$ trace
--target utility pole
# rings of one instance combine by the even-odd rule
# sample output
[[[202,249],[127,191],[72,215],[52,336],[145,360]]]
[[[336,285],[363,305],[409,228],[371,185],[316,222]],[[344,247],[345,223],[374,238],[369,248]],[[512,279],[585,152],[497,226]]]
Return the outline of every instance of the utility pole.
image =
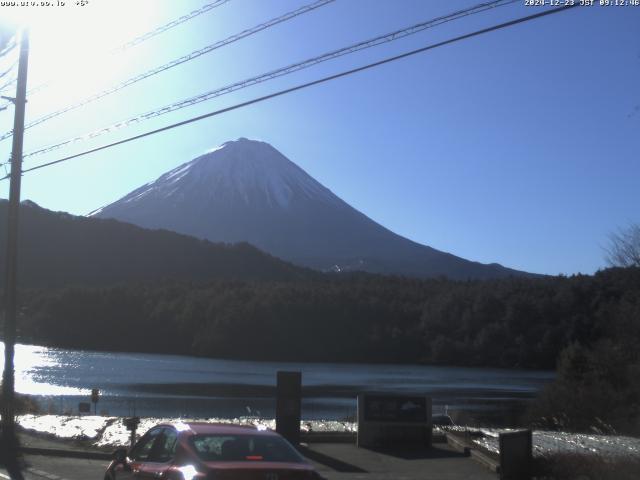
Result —
[[[4,368],[2,382],[2,435],[1,439],[2,455],[6,468],[12,479],[23,480],[18,461],[18,444],[15,427],[14,357],[15,349],[17,305],[17,271],[18,235],[24,128],[29,46],[28,32],[25,28],[21,33],[20,51],[17,82],[16,98],[12,100],[15,106],[8,212],[7,237],[4,294]]]

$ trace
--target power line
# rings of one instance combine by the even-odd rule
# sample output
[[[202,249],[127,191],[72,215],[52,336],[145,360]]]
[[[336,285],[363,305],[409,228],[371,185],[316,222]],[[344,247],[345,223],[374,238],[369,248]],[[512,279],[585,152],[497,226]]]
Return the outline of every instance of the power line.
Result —
[[[123,44],[109,51],[108,54],[116,54],[124,51],[145,41],[169,30],[185,22],[203,14],[215,8],[223,5],[232,0],[216,0],[216,1],[206,4],[198,9],[192,11],[188,14],[182,16],[130,40]],[[48,81],[29,90],[26,94],[32,95],[47,88],[53,81]],[[7,133],[0,140],[4,139],[11,136],[12,132]],[[1,56],[5,52],[0,52]],[[8,46],[6,50],[10,50]]]
[[[175,111],[270,80],[302,70],[323,62],[385,43],[390,42],[457,19],[482,12],[494,8],[511,4],[520,0],[498,0],[481,4],[440,17],[416,24],[410,27],[389,33],[336,50],[250,78],[186,99],[140,114],[136,116],[70,139],[35,150],[25,155],[27,157],[43,154],[66,146],[72,143],[95,138],[104,134],[109,133],[139,122],[153,118]]]
[[[16,60],[4,71],[0,73],[0,78],[3,78],[14,70],[18,63],[18,61]]]
[[[201,15],[230,1],[231,0],[217,0],[207,4],[189,13],[158,27],[153,30],[131,40],[113,50],[112,53],[120,52],[137,45],[147,40],[196,17]]]
[[[238,109],[323,83],[370,69],[424,52],[484,34],[513,26],[546,16],[561,12],[579,6],[579,4],[573,4],[537,13],[469,33],[394,56],[356,68],[328,76],[276,92],[202,115],[170,125],[85,151],[23,170],[24,173],[33,171],[71,160],[83,156],[169,130]],[[5,180],[8,176],[0,179]]]
[[[15,35],[11,39],[0,52],[0,57],[2,57],[6,55],[10,52],[15,48],[17,44]]]
[[[0,87],[0,93],[4,92],[5,91],[11,86],[15,83],[16,83],[17,79],[18,78],[14,77],[10,79]],[[1,107],[0,110],[3,108],[5,107]]]
[[[123,81],[100,92],[94,94],[76,103],[45,115],[28,123],[24,129],[30,128],[39,124],[85,105],[121,90],[140,81],[197,58],[203,55],[257,33],[283,22],[290,20],[298,16],[312,11],[335,1],[336,0],[317,0],[312,3],[289,12],[219,41],[164,64]],[[0,136],[0,141],[10,137],[13,131],[8,131]]]
[[[17,82],[17,73],[16,76],[12,76],[3,83],[0,87],[0,94],[5,93]],[[9,65],[4,71],[0,73],[0,80],[10,75],[16,68],[19,62],[17,58],[16,60]],[[15,36],[11,44],[4,48],[0,53],[0,58],[5,55],[9,53],[16,47]],[[0,111],[6,110],[11,103],[11,101],[7,101],[6,103],[0,106]]]

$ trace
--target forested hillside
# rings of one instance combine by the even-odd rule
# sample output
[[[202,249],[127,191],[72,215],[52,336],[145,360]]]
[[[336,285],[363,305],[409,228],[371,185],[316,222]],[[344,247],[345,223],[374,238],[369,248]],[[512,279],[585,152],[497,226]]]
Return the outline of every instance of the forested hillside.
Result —
[[[125,282],[170,279],[205,281],[217,279],[294,280],[316,275],[313,271],[294,266],[268,255],[245,243],[233,245],[217,244],[162,230],[149,230],[113,220],[106,220],[73,216],[63,212],[53,212],[42,208],[31,202],[24,202],[21,207],[20,232],[19,284],[26,287],[58,287],[70,285],[88,285],[97,286]],[[0,204],[0,232],[6,228],[7,202],[2,200]],[[0,264],[4,263],[6,235],[0,234]],[[0,276],[0,286],[5,279]]]
[[[445,280],[416,280],[360,274],[346,276],[330,275],[303,281],[217,281],[204,284],[172,282],[161,284],[124,285],[102,288],[69,288],[25,293],[22,298],[21,337],[37,343],[89,349],[153,351],[230,358],[314,361],[396,362],[554,369],[560,351],[576,342],[587,347],[603,340],[639,339],[640,268],[606,270],[591,276],[505,279],[490,281],[456,282]]]

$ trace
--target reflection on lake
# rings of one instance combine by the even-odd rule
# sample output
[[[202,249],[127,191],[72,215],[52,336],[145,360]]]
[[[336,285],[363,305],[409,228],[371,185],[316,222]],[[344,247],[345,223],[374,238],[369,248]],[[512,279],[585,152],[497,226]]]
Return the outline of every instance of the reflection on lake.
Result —
[[[100,388],[101,397],[96,410],[115,415],[215,417],[236,417],[246,415],[274,416],[275,373],[279,370],[300,370],[303,377],[303,418],[340,419],[355,415],[355,394],[365,391],[415,393],[433,396],[435,410],[448,406],[450,410],[489,411],[519,405],[533,397],[542,386],[553,378],[553,372],[496,369],[377,364],[352,364],[268,362],[239,361],[156,354],[99,352],[70,350],[30,345],[16,345],[16,391],[36,396],[43,409],[54,413],[77,412],[78,403],[89,401],[91,388]]]

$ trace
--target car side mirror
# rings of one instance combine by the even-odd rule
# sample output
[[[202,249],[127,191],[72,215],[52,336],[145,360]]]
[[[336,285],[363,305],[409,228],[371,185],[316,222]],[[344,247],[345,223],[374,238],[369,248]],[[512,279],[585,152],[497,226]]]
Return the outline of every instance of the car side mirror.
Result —
[[[112,456],[114,461],[118,464],[124,464],[126,463],[127,455],[127,449],[123,448],[118,448],[113,454]]]

